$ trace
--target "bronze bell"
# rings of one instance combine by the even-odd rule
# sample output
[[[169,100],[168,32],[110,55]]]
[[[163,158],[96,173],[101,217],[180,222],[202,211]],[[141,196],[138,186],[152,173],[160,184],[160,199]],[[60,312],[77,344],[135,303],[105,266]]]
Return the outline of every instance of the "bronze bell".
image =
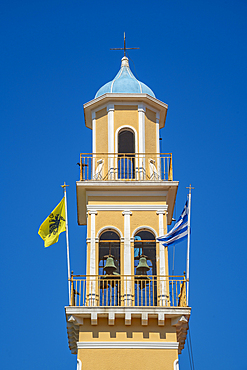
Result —
[[[136,269],[136,274],[139,275],[146,275],[147,277],[147,271],[151,270],[150,269],[150,268],[147,263],[146,256],[142,255],[139,260],[139,263]]]
[[[111,275],[116,274],[117,267],[115,266],[114,259],[112,255],[110,255],[107,257],[106,264],[103,268],[107,275]]]

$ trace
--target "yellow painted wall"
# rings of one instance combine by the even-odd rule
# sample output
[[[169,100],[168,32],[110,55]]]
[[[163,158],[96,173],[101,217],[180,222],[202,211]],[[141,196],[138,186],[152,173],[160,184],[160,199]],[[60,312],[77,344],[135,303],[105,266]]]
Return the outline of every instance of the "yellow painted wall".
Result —
[[[156,113],[148,109],[146,109],[145,122],[145,149],[146,153],[156,153]]]
[[[131,236],[135,229],[143,225],[144,226],[149,226],[154,229],[156,230],[157,234],[158,234],[159,221],[158,216],[156,213],[156,211],[134,211],[133,210],[132,215],[130,218],[130,230]]]
[[[98,211],[98,213],[95,218],[95,233],[96,237],[100,229],[106,226],[113,226],[117,228],[123,233],[124,223],[124,216],[122,215],[122,211]]]
[[[82,370],[148,370],[152,369],[159,370],[174,370],[173,364],[176,359],[178,359],[178,350],[162,349],[78,349],[78,357],[82,363]]]
[[[83,366],[82,370],[140,370],[138,369],[147,370],[153,369],[158,370],[173,370],[174,361],[178,358],[178,351],[175,349],[138,349],[133,348],[129,349],[78,349],[78,357],[81,361]],[[166,321],[166,325],[162,327],[158,326],[157,318],[149,319],[148,326],[141,326],[141,318],[132,318],[131,322],[131,326],[126,326],[124,322],[124,318],[116,318],[114,326],[109,326],[106,318],[99,318],[97,326],[91,326],[91,319],[84,319],[84,325],[79,327],[79,342],[118,342],[116,341],[127,342],[137,341],[144,342],[177,342],[176,328],[171,326],[169,318]]]
[[[97,114],[96,115],[96,152],[99,153],[107,153],[108,151],[108,120],[107,109],[105,108],[95,113]]]

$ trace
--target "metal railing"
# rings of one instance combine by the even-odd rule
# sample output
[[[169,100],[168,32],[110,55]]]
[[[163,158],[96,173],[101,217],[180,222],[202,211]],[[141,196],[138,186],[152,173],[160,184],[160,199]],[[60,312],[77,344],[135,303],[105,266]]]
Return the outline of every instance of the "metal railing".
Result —
[[[152,181],[173,180],[172,154],[156,153],[139,153],[135,154],[115,153],[80,153],[80,181],[85,181],[89,180],[98,181],[125,180],[123,181],[137,180]]]
[[[146,306],[186,307],[186,286],[187,282],[184,276],[160,276],[114,275],[93,276],[85,275],[72,275],[70,280],[71,286],[71,293],[70,306],[102,306],[106,307],[119,306]]]

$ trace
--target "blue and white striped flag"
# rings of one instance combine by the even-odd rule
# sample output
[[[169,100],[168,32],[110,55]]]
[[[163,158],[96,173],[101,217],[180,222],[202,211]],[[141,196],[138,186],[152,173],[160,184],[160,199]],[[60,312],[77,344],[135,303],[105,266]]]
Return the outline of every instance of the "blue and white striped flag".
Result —
[[[180,217],[172,229],[165,235],[158,238],[158,241],[164,242],[163,245],[167,246],[172,244],[176,242],[177,241],[181,241],[187,237],[188,233],[188,217],[189,211],[188,206],[188,202],[187,200],[184,208]]]

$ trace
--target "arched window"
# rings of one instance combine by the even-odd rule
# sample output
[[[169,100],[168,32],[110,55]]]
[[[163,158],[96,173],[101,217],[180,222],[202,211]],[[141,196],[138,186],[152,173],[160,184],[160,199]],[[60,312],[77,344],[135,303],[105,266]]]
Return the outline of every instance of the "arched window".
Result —
[[[140,257],[143,255],[146,257],[147,263],[150,269],[147,273],[147,275],[156,275],[157,271],[156,270],[156,243],[155,236],[149,231],[143,230],[145,231],[139,231],[135,236],[134,250],[135,268],[135,275],[136,273],[136,268],[138,265]]]
[[[134,133],[130,130],[125,129],[125,130],[120,131],[118,135],[118,178],[123,179],[131,179],[135,178],[135,137]]]
[[[119,275],[120,273],[120,238],[118,234],[115,232],[110,230],[102,233],[100,237],[99,244],[99,275],[105,275],[106,273],[104,269],[108,256],[113,256],[114,263],[117,269],[116,271]]]
[[[100,306],[117,306],[121,304],[120,287],[120,238],[118,234],[113,231],[109,230],[101,234],[99,242],[99,275],[101,275],[99,279],[99,302]]]
[[[149,231],[144,230],[137,233],[134,238],[134,256],[135,278],[135,306],[157,306],[157,287],[156,264],[156,243],[155,236]]]
[[[128,130],[125,129],[125,130],[120,131],[118,135],[118,153],[130,154],[134,154],[135,152],[135,139],[134,134],[132,131]]]

